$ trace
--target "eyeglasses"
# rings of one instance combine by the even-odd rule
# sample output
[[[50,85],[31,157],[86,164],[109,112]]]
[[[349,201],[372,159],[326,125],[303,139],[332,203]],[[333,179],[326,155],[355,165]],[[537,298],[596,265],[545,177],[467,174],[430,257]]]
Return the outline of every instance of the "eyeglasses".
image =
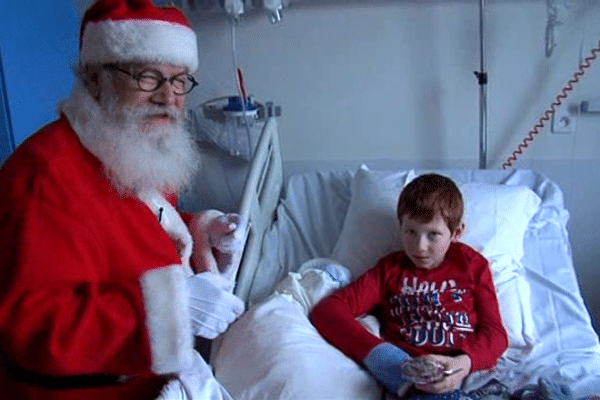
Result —
[[[177,95],[185,95],[194,89],[198,84],[198,83],[193,76],[187,73],[180,73],[168,78],[164,76],[161,72],[153,69],[146,69],[138,73],[133,74],[126,70],[120,68],[113,64],[107,64],[102,67],[111,70],[115,70],[126,74],[137,81],[139,89],[146,92],[152,92],[160,88],[167,80],[171,85],[173,89],[173,93]]]

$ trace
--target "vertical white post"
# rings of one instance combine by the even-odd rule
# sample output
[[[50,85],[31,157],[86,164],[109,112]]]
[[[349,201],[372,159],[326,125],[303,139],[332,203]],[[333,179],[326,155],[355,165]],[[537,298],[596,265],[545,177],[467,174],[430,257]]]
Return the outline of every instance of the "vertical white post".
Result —
[[[486,169],[487,165],[487,81],[488,81],[485,62],[486,49],[485,48],[485,40],[486,34],[485,29],[486,7],[485,0],[480,0],[479,8],[480,22],[480,71],[475,73],[478,79],[480,89],[479,110],[479,169]]]

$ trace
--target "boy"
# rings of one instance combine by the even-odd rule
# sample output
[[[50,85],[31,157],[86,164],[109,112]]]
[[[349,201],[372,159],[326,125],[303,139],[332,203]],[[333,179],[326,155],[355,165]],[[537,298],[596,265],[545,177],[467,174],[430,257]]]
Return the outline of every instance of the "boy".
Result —
[[[398,200],[397,215],[399,220],[402,251],[392,253],[379,260],[375,267],[368,271],[351,284],[322,300],[310,314],[311,321],[323,337],[351,358],[365,366],[387,389],[401,396],[405,395],[412,384],[401,371],[411,357],[418,361],[434,360],[443,366],[444,377],[433,382],[415,384],[415,389],[409,393],[409,398],[437,398],[459,398],[461,393],[457,390],[470,372],[494,367],[497,360],[507,347],[507,335],[503,326],[488,261],[475,250],[457,241],[464,230],[463,215],[463,200],[459,189],[451,179],[437,174],[425,174],[416,178],[405,187]],[[354,319],[366,313],[375,313],[381,324],[381,338],[372,335]]]

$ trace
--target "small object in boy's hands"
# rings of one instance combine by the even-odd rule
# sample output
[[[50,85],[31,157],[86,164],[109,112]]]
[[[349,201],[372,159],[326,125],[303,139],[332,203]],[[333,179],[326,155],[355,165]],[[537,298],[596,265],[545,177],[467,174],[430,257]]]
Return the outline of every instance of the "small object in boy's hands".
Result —
[[[442,372],[446,369],[440,362],[433,360],[419,357],[408,360],[402,364],[401,369],[402,374],[406,379],[411,381],[416,384],[422,384],[420,385],[428,384],[442,380],[444,376]]]
[[[463,369],[455,369],[447,370],[443,364],[435,360],[420,357],[418,358],[410,359],[403,363],[401,367],[401,372],[404,377],[414,383],[420,385],[424,385],[442,381],[446,377],[459,372]]]

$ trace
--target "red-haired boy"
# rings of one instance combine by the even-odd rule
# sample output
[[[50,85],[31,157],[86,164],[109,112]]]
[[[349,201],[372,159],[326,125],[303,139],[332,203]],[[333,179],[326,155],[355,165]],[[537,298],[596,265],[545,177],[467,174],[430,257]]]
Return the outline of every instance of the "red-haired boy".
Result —
[[[381,258],[375,266],[349,285],[322,300],[310,314],[311,321],[325,339],[350,357],[363,365],[390,391],[409,398],[455,398],[466,397],[459,389],[464,379],[470,372],[492,368],[507,347],[507,335],[503,326],[488,261],[474,249],[458,241],[464,230],[463,214],[464,206],[460,190],[452,180],[439,174],[425,174],[416,178],[405,187],[399,197],[397,211],[399,221],[402,250]],[[408,360],[435,360],[446,373],[441,378],[416,384],[409,392],[413,379],[402,372]],[[369,333],[355,318],[367,313],[375,314],[381,324],[381,338]]]

